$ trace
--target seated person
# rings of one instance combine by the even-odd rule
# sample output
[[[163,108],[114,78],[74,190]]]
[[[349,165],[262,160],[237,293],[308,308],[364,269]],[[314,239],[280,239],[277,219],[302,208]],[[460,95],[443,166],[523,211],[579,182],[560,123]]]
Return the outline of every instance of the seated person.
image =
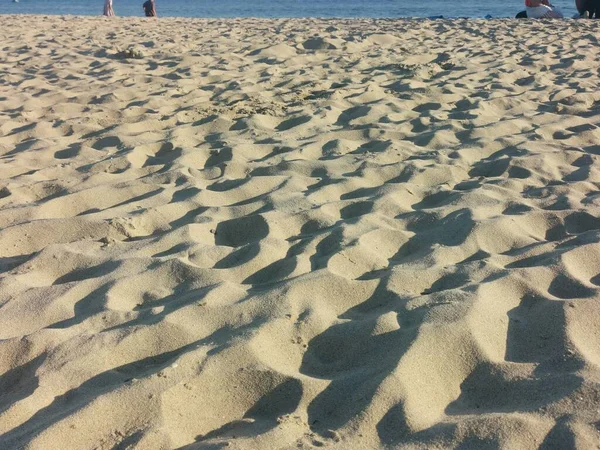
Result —
[[[525,3],[527,15],[528,18],[563,18],[562,13],[552,5],[550,4],[549,0],[525,0]]]

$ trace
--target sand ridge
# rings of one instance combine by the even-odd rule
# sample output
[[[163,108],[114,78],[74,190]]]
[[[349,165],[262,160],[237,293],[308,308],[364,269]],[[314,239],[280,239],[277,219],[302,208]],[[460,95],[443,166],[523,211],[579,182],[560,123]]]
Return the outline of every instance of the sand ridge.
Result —
[[[597,32],[594,21],[229,19],[225,20],[1,16],[0,73],[0,447],[97,449],[338,448],[596,448],[600,437],[600,194],[600,103]],[[141,51],[141,59],[123,57],[130,45]]]

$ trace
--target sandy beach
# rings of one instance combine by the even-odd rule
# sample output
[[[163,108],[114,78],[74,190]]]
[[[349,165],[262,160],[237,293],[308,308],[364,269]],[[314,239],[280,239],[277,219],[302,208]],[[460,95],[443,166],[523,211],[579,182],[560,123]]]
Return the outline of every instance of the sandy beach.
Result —
[[[0,16],[0,449],[340,449],[600,449],[600,58],[596,21],[469,20],[163,19]]]

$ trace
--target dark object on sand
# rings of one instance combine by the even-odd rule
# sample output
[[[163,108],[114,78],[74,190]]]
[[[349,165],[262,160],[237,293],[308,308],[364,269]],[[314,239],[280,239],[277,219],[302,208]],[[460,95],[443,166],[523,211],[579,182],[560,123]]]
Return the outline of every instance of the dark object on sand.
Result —
[[[527,18],[527,13],[526,11],[522,11],[518,13],[518,14],[514,17],[518,19]]]

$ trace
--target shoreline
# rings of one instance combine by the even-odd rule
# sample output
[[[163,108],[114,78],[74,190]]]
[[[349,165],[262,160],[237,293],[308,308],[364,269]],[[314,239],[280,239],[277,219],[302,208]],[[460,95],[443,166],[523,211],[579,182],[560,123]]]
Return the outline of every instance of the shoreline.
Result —
[[[213,20],[239,20],[248,19],[271,20],[309,20],[313,19],[324,20],[374,20],[379,21],[410,20],[508,20],[524,20],[513,17],[494,17],[490,18],[480,17],[448,17],[434,16],[428,17],[410,16],[388,17],[374,17],[366,16],[362,17],[354,16],[290,16],[265,17],[259,16],[235,16],[211,17],[189,16],[158,16],[157,18],[147,17],[141,15],[118,15],[111,17],[107,17],[101,14],[80,15],[74,14],[48,14],[26,13],[10,14],[12,13],[0,13],[0,16],[29,16],[86,18],[95,17],[102,17],[108,20],[119,19],[138,18],[146,20],[175,19],[190,19]],[[576,20],[566,17],[563,19],[554,19],[557,20]]]
[[[518,19],[514,17],[493,17],[489,18],[481,17],[257,17],[246,16],[226,17],[198,17],[176,16],[159,16],[156,18],[151,18],[140,15],[106,17],[101,14],[91,15],[55,14],[36,14],[24,13],[18,14],[0,13],[0,18],[13,17],[38,17],[51,18],[55,17],[63,19],[83,19],[100,18],[106,20],[118,20],[137,19],[145,21],[178,20],[225,21],[242,21],[246,20],[267,21],[285,21],[289,20],[306,21],[338,21],[342,22],[355,21],[364,22],[368,21],[381,22],[438,22],[481,21],[481,22],[496,21],[507,21],[521,23],[549,23],[545,20],[535,19]],[[561,19],[552,19],[552,22],[566,23],[580,22],[594,24],[593,20],[570,17],[565,17]]]

